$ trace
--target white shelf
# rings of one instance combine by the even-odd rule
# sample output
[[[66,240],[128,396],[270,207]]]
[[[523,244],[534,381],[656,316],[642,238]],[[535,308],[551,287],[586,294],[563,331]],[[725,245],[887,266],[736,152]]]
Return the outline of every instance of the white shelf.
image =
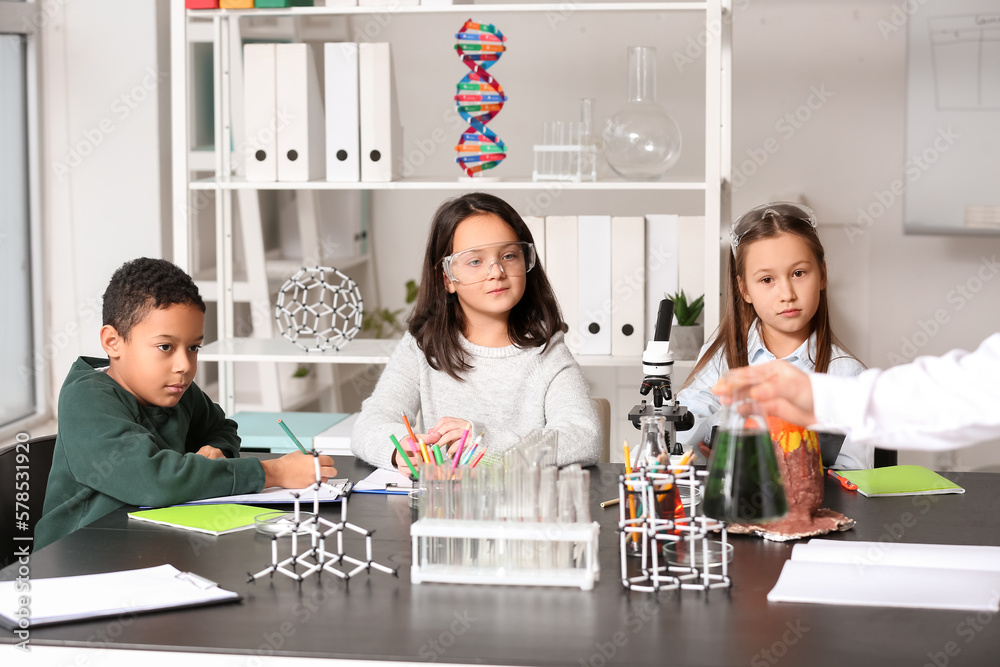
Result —
[[[217,341],[205,345],[198,354],[200,362],[282,362],[307,363],[385,364],[399,340],[393,339],[355,339],[350,342],[340,351],[306,352],[290,341],[282,338],[269,339],[247,338],[236,338]]]
[[[615,181],[577,182],[533,181],[528,178],[515,178],[485,182],[472,178],[454,178],[450,180],[441,178],[409,179],[387,182],[369,182],[353,181],[349,182],[319,181],[293,182],[284,181],[264,182],[250,182],[240,177],[233,177],[228,180],[201,179],[190,182],[189,187],[194,190],[343,190],[477,190],[485,188],[492,190],[606,190],[610,191],[641,190],[663,191],[668,190],[703,192],[706,186],[704,182],[692,181]]]
[[[385,364],[395,348],[399,339],[355,339],[344,346],[341,351],[307,352],[286,339],[235,338],[212,342],[204,346],[199,353],[199,362],[280,362],[305,363]],[[582,367],[641,367],[641,356],[583,355],[575,355],[576,360]],[[675,367],[693,366],[694,362],[689,360],[675,361]]]
[[[706,11],[707,2],[578,2],[570,4],[560,3],[465,4],[434,6],[394,6],[317,7],[187,10],[188,18],[209,18],[217,16],[313,16],[364,14],[436,14],[452,13],[465,14],[472,10],[481,15],[486,12],[501,13],[575,12],[672,11]]]

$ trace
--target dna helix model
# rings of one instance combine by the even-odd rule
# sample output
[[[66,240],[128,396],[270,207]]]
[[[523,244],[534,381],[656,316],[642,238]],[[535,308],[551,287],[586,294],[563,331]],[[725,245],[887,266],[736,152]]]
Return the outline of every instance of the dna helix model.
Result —
[[[468,19],[456,35],[457,42],[455,49],[462,61],[471,70],[458,82],[455,98],[458,114],[470,125],[463,133],[455,148],[458,155],[455,160],[470,178],[499,165],[506,156],[506,144],[486,125],[498,115],[507,99],[502,86],[487,70],[495,64],[506,50],[506,37],[494,25],[478,23]]]

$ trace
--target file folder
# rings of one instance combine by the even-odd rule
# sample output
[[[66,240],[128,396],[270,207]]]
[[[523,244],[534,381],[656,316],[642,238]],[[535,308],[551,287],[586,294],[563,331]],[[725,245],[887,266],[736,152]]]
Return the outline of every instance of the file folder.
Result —
[[[308,181],[323,178],[325,169],[325,121],[318,77],[311,45],[302,43],[276,45],[276,66],[277,174],[278,181]]]
[[[644,350],[646,329],[645,322],[645,221],[643,217],[632,216],[628,217],[613,217],[611,224],[611,354],[641,356]]]
[[[534,243],[536,254],[536,264],[546,267],[545,258],[545,250],[546,246],[545,239],[545,218],[540,216],[523,216],[523,220],[531,233]]]
[[[578,217],[578,279],[580,355],[611,355],[611,350],[611,217],[603,215],[597,216],[583,215]]]
[[[654,340],[656,321],[660,301],[667,295],[678,291],[679,231],[679,219],[677,215],[656,214],[646,216],[646,307],[645,312],[646,340]],[[687,292],[690,297],[695,298],[694,294]]]
[[[545,226],[547,274],[556,296],[565,322],[568,328],[566,335],[566,343],[572,353],[577,353],[580,346],[578,288],[579,273],[577,216],[546,216]]]
[[[326,163],[326,180],[331,181],[360,181],[359,95],[358,43],[326,43],[324,47],[326,134],[327,140]]]
[[[371,182],[386,182],[394,180],[394,165],[399,153],[396,144],[398,138],[394,122],[395,112],[393,95],[390,45],[386,43],[359,43],[359,94],[361,161],[361,180]]]
[[[690,301],[705,293],[704,259],[705,251],[704,216],[681,216],[678,220],[678,287],[684,290]]]
[[[249,182],[277,181],[276,91],[275,60],[275,43],[256,43],[244,45],[244,123],[245,127],[244,152],[245,176]]]

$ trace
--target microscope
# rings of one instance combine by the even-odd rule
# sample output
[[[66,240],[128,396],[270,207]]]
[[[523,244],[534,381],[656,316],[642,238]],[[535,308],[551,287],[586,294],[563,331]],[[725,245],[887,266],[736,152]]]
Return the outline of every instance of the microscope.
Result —
[[[664,298],[659,305],[654,336],[654,340],[649,341],[642,357],[642,364],[644,376],[640,389],[640,394],[645,397],[652,391],[652,406],[644,399],[629,412],[629,419],[638,430],[640,426],[640,418],[644,416],[663,416],[666,420],[666,441],[668,452],[672,455],[683,454],[683,448],[676,441],[675,432],[690,430],[694,424],[694,415],[688,412],[687,408],[678,404],[671,388],[671,376],[673,365],[673,356],[669,349],[669,339],[673,316],[673,301]]]

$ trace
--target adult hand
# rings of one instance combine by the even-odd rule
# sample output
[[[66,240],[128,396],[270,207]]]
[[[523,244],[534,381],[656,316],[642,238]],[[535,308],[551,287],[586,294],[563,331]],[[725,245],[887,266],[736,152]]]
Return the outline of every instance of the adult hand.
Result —
[[[814,411],[812,388],[808,374],[785,361],[778,360],[758,365],[732,369],[720,379],[712,389],[724,404],[732,401],[734,394],[739,390],[749,388],[750,397],[755,399],[767,413],[803,427],[818,423]]]
[[[226,458],[224,453],[219,449],[212,446],[204,445],[195,453],[210,459],[222,459]]]
[[[300,452],[293,452],[276,459],[265,460],[261,462],[265,472],[265,487],[304,488],[316,482],[315,466],[312,454],[304,454]],[[334,463],[332,457],[325,455],[319,455],[321,481],[325,481],[336,476],[337,470],[333,467]]]

